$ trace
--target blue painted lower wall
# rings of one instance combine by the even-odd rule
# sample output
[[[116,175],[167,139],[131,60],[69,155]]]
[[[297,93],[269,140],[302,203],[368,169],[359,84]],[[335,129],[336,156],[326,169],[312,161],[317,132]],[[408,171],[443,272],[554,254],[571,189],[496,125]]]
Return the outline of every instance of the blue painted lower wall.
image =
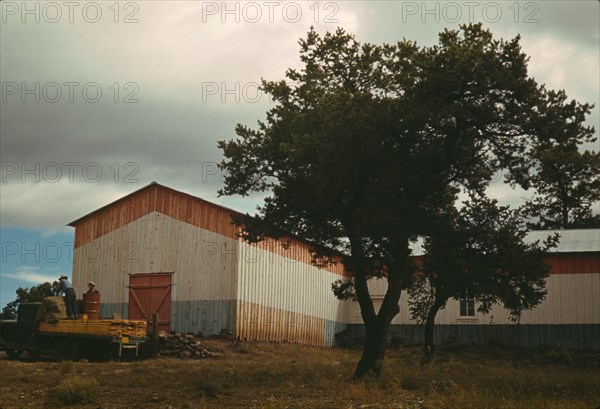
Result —
[[[124,303],[100,303],[100,318],[119,318],[128,319],[128,304]]]
[[[235,334],[236,300],[198,300],[196,301],[173,301],[171,307],[170,328],[175,331],[186,333],[202,334],[205,336],[218,335],[223,331],[228,333]],[[100,307],[100,313],[101,317],[115,317],[128,318],[128,304],[124,303],[103,303]]]
[[[438,345],[450,342],[484,344],[492,342],[510,346],[535,347],[539,345],[559,344],[568,348],[577,350],[600,351],[600,324],[561,324],[553,325],[547,324],[531,325],[514,324],[510,325],[442,324],[435,326],[434,335],[434,342]],[[206,336],[217,335],[223,332],[235,335],[236,319],[236,300],[199,300],[197,301],[173,301],[171,309],[171,329],[180,332],[197,334],[201,333]],[[324,345],[328,347],[363,341],[365,333],[363,324],[347,324],[325,319],[324,324]],[[421,344],[424,340],[423,327],[418,325],[391,325],[388,337],[390,341],[394,337],[400,337],[405,344]],[[120,316],[127,319],[128,305],[123,302],[113,304],[101,304],[100,315],[104,317]]]
[[[332,347],[340,344],[338,337],[338,334],[346,332],[348,328],[348,324],[330,320],[325,320],[324,325],[325,325],[324,332],[324,346],[328,347]]]
[[[236,323],[236,300],[197,300],[195,301],[173,301],[171,307],[171,329],[178,332],[199,334],[200,333],[205,336],[218,335],[223,332],[228,334],[235,335]]]
[[[548,324],[525,325],[519,324],[501,325],[452,324],[446,325],[440,324],[435,326],[434,333],[434,342],[438,345],[451,342],[483,344],[492,343],[498,343],[509,346],[535,347],[539,345],[559,344],[570,349],[592,351],[600,351],[600,324],[558,324],[554,325]],[[388,338],[400,337],[405,344],[421,344],[424,340],[424,329],[421,325],[391,325]],[[360,342],[364,341],[365,332],[363,324],[350,324],[348,328],[348,335],[353,342]]]

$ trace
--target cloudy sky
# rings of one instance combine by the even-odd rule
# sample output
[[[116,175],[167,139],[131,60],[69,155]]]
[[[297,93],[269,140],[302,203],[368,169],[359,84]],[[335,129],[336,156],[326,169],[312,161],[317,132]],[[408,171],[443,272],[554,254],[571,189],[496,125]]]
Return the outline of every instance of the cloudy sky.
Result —
[[[0,278],[0,307],[14,298],[15,288],[55,279],[59,273],[71,273],[73,230],[66,224],[153,181],[181,190],[241,211],[251,211],[259,200],[216,196],[222,182],[215,165],[222,159],[216,141],[233,138],[236,123],[253,124],[264,117],[270,101],[255,88],[260,79],[282,79],[286,68],[298,66],[298,39],[304,36],[312,24],[321,33],[341,27],[354,34],[360,42],[393,43],[405,37],[426,46],[436,43],[438,31],[470,22],[481,22],[497,36],[506,38],[521,34],[524,51],[530,56],[529,73],[550,88],[564,89],[571,98],[598,104],[600,71],[598,55],[600,2],[593,0],[584,2],[570,1],[524,2],[300,1],[248,2],[175,1],[20,2],[2,1],[0,64],[2,91],[0,127],[1,173],[0,215],[2,251]],[[511,189],[498,182],[491,192],[504,203],[519,204],[529,193]],[[589,118],[589,123],[599,129],[599,116],[597,107]]]

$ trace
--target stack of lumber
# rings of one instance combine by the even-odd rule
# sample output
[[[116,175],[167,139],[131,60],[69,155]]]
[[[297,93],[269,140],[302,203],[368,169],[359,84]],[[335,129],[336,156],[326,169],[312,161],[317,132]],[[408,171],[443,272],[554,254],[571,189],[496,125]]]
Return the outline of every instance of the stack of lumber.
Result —
[[[83,320],[59,320],[54,323],[48,323],[41,320],[38,328],[40,332],[88,336],[111,337],[146,337],[146,321],[140,320]]]

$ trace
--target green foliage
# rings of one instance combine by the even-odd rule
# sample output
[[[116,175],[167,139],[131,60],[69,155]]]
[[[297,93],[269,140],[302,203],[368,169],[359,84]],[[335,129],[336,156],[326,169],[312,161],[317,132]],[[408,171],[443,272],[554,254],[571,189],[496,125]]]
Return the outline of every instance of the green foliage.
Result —
[[[526,57],[521,53],[517,38],[510,41],[496,40],[479,25],[468,25],[459,30],[440,33],[440,45],[421,49],[408,40],[392,45],[361,44],[342,30],[321,37],[312,29],[305,40],[300,41],[303,70],[287,70],[287,80],[276,82],[263,81],[262,88],[276,103],[256,131],[240,124],[235,128],[239,139],[218,143],[226,158],[220,165],[226,174],[224,189],[219,193],[247,195],[253,192],[270,192],[257,218],[243,218],[236,220],[245,227],[244,238],[253,241],[293,234],[315,242],[313,250],[321,256],[331,256],[331,249],[347,250],[355,259],[345,261],[349,271],[357,275],[381,276],[383,263],[366,264],[365,257],[381,259],[388,268],[396,262],[405,267],[408,237],[431,231],[440,209],[454,203],[460,186],[481,187],[487,185],[500,164],[517,170],[524,165],[523,153],[528,136],[524,128],[535,93],[535,82],[526,76]]]
[[[354,282],[352,278],[347,279],[341,279],[335,280],[332,284],[332,290],[336,298],[343,300],[356,300],[356,294],[354,290]]]
[[[538,242],[528,244],[523,241],[527,233],[523,216],[518,210],[512,210],[507,206],[498,206],[497,201],[474,194],[460,210],[448,209],[449,216],[435,233],[426,238],[424,262],[409,291],[409,307],[413,319],[425,324],[425,357],[430,360],[433,356],[433,333],[436,314],[451,299],[458,300],[466,296],[477,300],[479,312],[488,313],[494,304],[501,304],[509,311],[512,320],[518,321],[523,310],[535,308],[546,296],[545,283],[549,268],[543,261],[545,253],[557,243],[559,235],[549,236],[542,245]]]
[[[531,223],[531,227],[548,229],[571,228],[595,228],[600,227],[600,213],[593,214],[592,210],[594,205],[598,208],[598,203],[600,199],[600,156],[598,152],[588,151],[580,152],[576,144],[558,143],[552,146],[536,149],[537,171],[531,178],[532,186],[536,188],[536,194],[526,208],[531,216],[537,218],[537,222]]]
[[[98,382],[94,379],[88,379],[76,377],[73,377],[62,380],[54,390],[54,397],[67,405],[82,403],[90,403],[96,400],[99,387]]]
[[[262,81],[261,88],[275,103],[255,130],[239,123],[235,129],[238,139],[218,142],[225,158],[220,165],[226,177],[222,195],[248,195],[258,191],[267,195],[255,218],[247,215],[233,219],[242,228],[241,237],[254,243],[270,237],[286,240],[294,235],[310,241],[315,265],[342,262],[351,279],[333,283],[334,294],[341,298],[357,298],[366,328],[365,358],[372,352],[397,312],[401,290],[411,287],[415,268],[408,263],[409,241],[417,236],[434,237],[440,229],[451,233],[459,219],[454,207],[461,190],[483,205],[472,207],[474,214],[463,214],[463,220],[473,220],[473,226],[463,226],[459,229],[477,232],[477,223],[508,216],[512,223],[516,219],[493,204],[486,205],[485,192],[495,174],[503,168],[511,182],[529,188],[534,158],[529,155],[532,141],[545,139],[554,120],[547,112],[561,107],[527,73],[527,58],[520,48],[520,38],[497,40],[478,23],[440,32],[438,45],[423,48],[408,40],[382,45],[361,43],[342,29],[320,36],[312,28],[300,42],[301,69],[288,69],[282,81]],[[508,222],[500,225],[504,230],[489,239],[485,236],[494,229],[491,222],[470,249],[469,274],[464,274],[457,259],[452,270],[470,290],[480,287],[478,276],[489,276],[490,268],[503,268],[497,259],[488,262],[480,259],[485,255],[518,256],[526,250],[520,244],[500,253],[495,246],[519,235]],[[500,300],[514,311],[537,304],[539,277],[522,272],[507,277],[497,274],[478,295],[483,307]],[[372,277],[388,280],[388,291],[379,310],[376,314],[367,284]],[[522,292],[500,290],[488,291],[494,285],[518,288]],[[469,241],[464,237],[453,246]],[[453,290],[448,297],[459,296]]]
[[[559,235],[549,236],[543,246],[539,243],[525,244],[524,239],[527,232],[522,214],[505,206],[498,206],[497,201],[481,197],[473,197],[458,211],[434,234],[426,238],[424,263],[413,285],[409,290],[411,315],[420,322],[425,322],[428,317],[444,306],[449,299],[458,299],[468,296],[479,302],[478,310],[485,313],[495,304],[499,303],[509,310],[513,319],[517,320],[523,310],[533,308],[543,300],[546,294],[545,283],[549,267],[543,264],[544,253],[556,245]]]
[[[17,319],[18,306],[22,303],[27,302],[38,302],[46,297],[55,295],[56,291],[56,285],[45,281],[44,283],[28,288],[19,287],[16,291],[17,296],[15,300],[8,303],[4,306],[0,315],[0,319]]]
[[[530,227],[540,229],[581,228],[600,227],[600,214],[591,212],[594,206],[598,207],[600,200],[600,154],[596,151],[582,150],[582,145],[597,142],[594,127],[584,125],[585,119],[593,106],[589,104],[581,104],[573,100],[569,102],[564,91],[551,91],[542,87],[540,93],[540,102],[538,106],[538,114],[533,123],[538,130],[540,136],[533,140],[529,154],[532,159],[532,167],[528,173],[522,174],[524,185],[535,188],[535,196],[525,207],[528,215],[536,221],[530,223]]]

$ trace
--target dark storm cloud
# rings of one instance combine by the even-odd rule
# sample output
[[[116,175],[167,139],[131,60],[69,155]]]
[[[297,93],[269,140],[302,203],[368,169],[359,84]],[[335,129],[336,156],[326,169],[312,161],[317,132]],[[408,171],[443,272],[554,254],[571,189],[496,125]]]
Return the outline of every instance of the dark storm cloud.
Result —
[[[49,192],[62,190],[62,197],[77,195],[72,192],[81,192],[84,197],[89,197],[87,192],[92,184],[94,189],[103,186],[126,193],[154,181],[195,193],[211,200],[215,200],[217,190],[222,187],[222,176],[217,167],[221,154],[217,147],[217,140],[234,138],[234,128],[237,121],[253,124],[259,115],[256,109],[264,113],[265,106],[257,107],[241,104],[209,104],[193,98],[186,100],[173,100],[155,95],[145,95],[140,92],[138,104],[105,104],[26,104],[16,101],[3,105],[2,141],[3,191],[28,187],[33,181],[46,186]],[[41,221],[28,215],[18,216],[18,209],[31,204],[36,198],[20,196],[23,202],[10,214],[11,204],[4,206],[3,223],[10,225]],[[77,218],[86,206],[82,202],[71,215],[63,218]],[[57,168],[63,177],[56,178]],[[61,185],[55,182],[66,182]]]
[[[216,146],[218,139],[233,139],[236,122],[254,126],[257,119],[263,119],[269,104],[265,96],[254,102],[252,93],[243,95],[243,86],[264,78],[275,80],[283,78],[285,69],[298,63],[298,40],[313,23],[322,31],[343,27],[363,42],[395,42],[405,37],[425,45],[433,44],[444,27],[455,28],[459,22],[448,22],[450,3],[457,5],[464,21],[468,15],[467,2],[339,2],[334,24],[322,25],[325,9],[317,22],[311,10],[304,9],[306,19],[296,25],[283,21],[255,23],[226,21],[217,15],[204,22],[201,4],[181,1],[167,6],[158,2],[140,2],[137,24],[114,24],[110,19],[94,24],[78,21],[72,24],[24,24],[14,18],[2,25],[0,69],[3,86],[0,131],[1,160],[3,165],[2,198],[2,226],[58,227],[123,195],[154,181],[242,210],[253,210],[259,199],[217,198],[216,192],[222,185],[222,177],[216,166],[223,156]],[[498,2],[502,11],[497,21],[492,21],[494,7],[476,1],[474,22],[482,20],[497,35],[507,38],[522,33],[536,78],[555,87],[566,87],[569,96],[596,103],[598,92],[598,2],[518,2],[518,18],[510,8],[513,2]],[[40,181],[23,180],[22,169],[13,169],[24,163],[27,171],[39,166]],[[497,186],[496,191],[508,202],[519,201],[521,193]],[[98,102],[88,102],[85,97],[93,99],[94,87],[84,96],[81,91],[87,84],[97,84],[103,94]],[[535,23],[525,23],[525,3],[535,6]],[[97,164],[103,176],[95,181],[95,165],[89,165],[87,179],[80,174],[85,164]],[[69,180],[65,163],[77,163],[74,180]],[[28,91],[39,85],[39,103],[31,93],[23,95],[23,84]],[[58,180],[43,180],[53,177],[56,163],[65,174]],[[77,84],[71,103],[66,83]],[[58,84],[63,94],[55,103],[56,95],[52,83]],[[594,124],[598,120],[597,107],[590,118]],[[138,102],[125,103],[128,98]]]

